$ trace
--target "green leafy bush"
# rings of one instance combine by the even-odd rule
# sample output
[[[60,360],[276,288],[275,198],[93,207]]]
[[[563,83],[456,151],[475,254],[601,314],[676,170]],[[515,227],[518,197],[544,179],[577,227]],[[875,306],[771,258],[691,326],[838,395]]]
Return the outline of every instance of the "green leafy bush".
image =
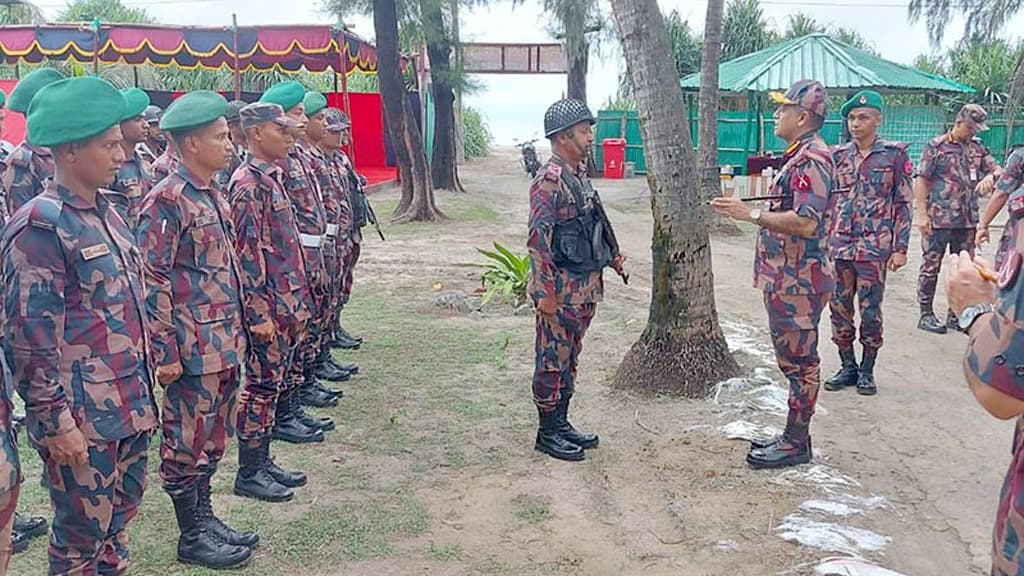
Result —
[[[465,107],[462,115],[464,136],[465,153],[467,157],[481,157],[486,156],[493,139],[488,127],[479,110],[472,107]]]
[[[482,281],[486,291],[481,301],[481,305],[485,305],[496,296],[500,296],[503,301],[512,303],[516,307],[520,306],[526,301],[526,294],[530,271],[530,261],[527,255],[518,256],[498,243],[493,242],[494,251],[476,249],[490,260],[478,265],[486,269],[482,275]]]

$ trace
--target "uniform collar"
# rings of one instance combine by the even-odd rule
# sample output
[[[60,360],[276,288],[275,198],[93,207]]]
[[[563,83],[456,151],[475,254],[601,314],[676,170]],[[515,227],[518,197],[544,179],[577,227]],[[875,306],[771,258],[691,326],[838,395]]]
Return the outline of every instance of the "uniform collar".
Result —
[[[93,202],[75,193],[68,188],[58,184],[52,179],[48,179],[46,186],[46,192],[56,195],[60,199],[63,204],[67,205],[79,210],[84,210],[97,209],[101,196],[98,190],[95,199],[97,200]]]
[[[248,160],[253,167],[260,172],[268,176],[272,177],[282,172],[282,170],[278,164],[271,163],[250,154]]]
[[[42,156],[51,156],[51,150],[47,147],[37,146],[33,144],[26,139],[23,144],[30,151],[35,155]]]
[[[192,187],[197,190],[208,191],[210,190],[210,183],[203,184],[196,174],[186,166],[184,162],[180,162],[176,168],[175,173],[188,183]]]

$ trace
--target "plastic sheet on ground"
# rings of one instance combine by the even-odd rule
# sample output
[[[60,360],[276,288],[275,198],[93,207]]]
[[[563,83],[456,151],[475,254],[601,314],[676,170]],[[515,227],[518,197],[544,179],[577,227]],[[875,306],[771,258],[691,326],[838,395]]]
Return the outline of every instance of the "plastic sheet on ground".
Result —
[[[822,560],[815,568],[815,574],[819,576],[906,576],[900,573],[881,567],[859,558],[831,558]]]
[[[807,547],[824,551],[858,555],[869,552],[879,552],[892,540],[869,530],[834,523],[815,520],[799,514],[791,514],[775,529],[784,540],[795,542]]]

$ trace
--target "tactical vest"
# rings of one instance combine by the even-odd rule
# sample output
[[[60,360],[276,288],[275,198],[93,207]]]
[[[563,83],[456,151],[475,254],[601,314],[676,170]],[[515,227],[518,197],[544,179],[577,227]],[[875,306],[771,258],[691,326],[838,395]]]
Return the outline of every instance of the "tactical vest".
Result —
[[[557,266],[577,274],[584,274],[600,271],[612,262],[612,250],[605,238],[603,221],[593,204],[599,201],[594,193],[589,204],[583,194],[582,185],[579,179],[568,176],[568,170],[563,170],[560,177],[572,194],[577,210],[577,217],[556,222],[553,229],[553,260]]]

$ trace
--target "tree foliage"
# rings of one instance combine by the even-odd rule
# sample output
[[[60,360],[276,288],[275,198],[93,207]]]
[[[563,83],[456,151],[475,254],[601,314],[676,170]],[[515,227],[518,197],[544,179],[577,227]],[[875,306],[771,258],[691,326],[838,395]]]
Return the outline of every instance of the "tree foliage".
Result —
[[[770,47],[777,39],[777,35],[770,25],[763,12],[758,0],[730,0],[725,9],[722,28],[722,61],[724,62]]]
[[[66,22],[91,22],[96,19],[108,23],[156,23],[155,19],[143,8],[125,6],[120,0],[74,0],[58,13],[57,21]]]

